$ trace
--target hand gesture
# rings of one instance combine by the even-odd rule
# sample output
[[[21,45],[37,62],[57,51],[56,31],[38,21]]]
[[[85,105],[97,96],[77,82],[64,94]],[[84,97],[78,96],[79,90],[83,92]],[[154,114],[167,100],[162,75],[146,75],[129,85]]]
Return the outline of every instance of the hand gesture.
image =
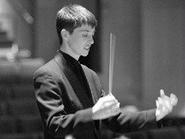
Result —
[[[116,98],[111,94],[109,94],[105,96],[100,98],[97,102],[93,107],[92,109],[93,115],[93,119],[96,120],[104,119],[117,115],[120,111],[120,104]]]
[[[157,121],[160,120],[170,113],[173,109],[173,107],[177,104],[178,100],[178,99],[174,94],[170,94],[170,96],[169,98],[166,94],[165,96],[164,90],[161,89],[160,92],[160,97],[158,97],[158,99],[156,101],[156,108],[157,106],[156,111],[156,119]]]

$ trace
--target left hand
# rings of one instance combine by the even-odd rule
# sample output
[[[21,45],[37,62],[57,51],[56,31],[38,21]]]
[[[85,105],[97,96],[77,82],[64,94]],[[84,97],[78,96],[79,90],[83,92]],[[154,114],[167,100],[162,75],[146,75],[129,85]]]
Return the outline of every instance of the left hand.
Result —
[[[177,103],[178,102],[178,98],[173,94],[172,95],[171,93],[169,98],[167,95],[166,96],[163,89],[161,89],[160,92],[160,97],[158,97],[158,99],[156,101],[156,108],[157,106],[156,111],[156,119],[157,121],[162,119],[163,118],[171,112],[172,112],[173,108]]]

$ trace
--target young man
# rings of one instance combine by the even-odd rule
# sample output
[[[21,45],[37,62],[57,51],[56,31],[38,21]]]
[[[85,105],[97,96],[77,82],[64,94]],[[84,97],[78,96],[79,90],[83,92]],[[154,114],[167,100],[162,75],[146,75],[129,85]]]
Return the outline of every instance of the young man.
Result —
[[[76,139],[101,139],[101,132],[100,128],[102,123],[106,124],[111,129],[116,132],[126,132],[140,129],[149,123],[155,121],[162,119],[165,116],[172,111],[174,105],[177,101],[177,99],[173,94],[169,97],[162,92],[161,95],[157,101],[157,108],[155,109],[133,113],[125,113],[120,110],[118,100],[112,95],[106,95],[101,87],[100,82],[96,73],[84,65],[80,64],[78,60],[80,56],[87,56],[91,46],[94,42],[93,38],[97,21],[92,13],[80,5],[69,5],[64,7],[57,13],[56,24],[57,31],[59,38],[61,47],[54,58],[37,70],[34,74],[34,85],[37,102],[44,125],[45,139],[61,139],[68,135],[72,135]]]

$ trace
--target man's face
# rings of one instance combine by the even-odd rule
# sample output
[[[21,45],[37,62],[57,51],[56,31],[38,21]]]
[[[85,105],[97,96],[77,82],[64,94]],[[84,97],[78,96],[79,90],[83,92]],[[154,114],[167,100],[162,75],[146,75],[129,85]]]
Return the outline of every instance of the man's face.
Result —
[[[90,50],[91,45],[94,43],[93,37],[95,32],[95,28],[90,27],[92,26],[87,25],[83,25],[80,27],[78,27],[74,29],[73,33],[70,34],[68,40],[68,46],[70,47],[71,53],[73,56],[78,57],[83,56],[87,56]]]

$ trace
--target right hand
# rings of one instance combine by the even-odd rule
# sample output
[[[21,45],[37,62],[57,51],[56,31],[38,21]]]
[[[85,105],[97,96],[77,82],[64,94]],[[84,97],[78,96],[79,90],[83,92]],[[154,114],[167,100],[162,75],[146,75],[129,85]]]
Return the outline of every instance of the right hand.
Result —
[[[115,97],[111,94],[109,94],[105,96],[100,98],[97,102],[93,107],[92,109],[93,117],[92,115],[93,120],[99,120],[104,119],[117,115],[120,111],[120,104],[116,98],[115,100]]]

